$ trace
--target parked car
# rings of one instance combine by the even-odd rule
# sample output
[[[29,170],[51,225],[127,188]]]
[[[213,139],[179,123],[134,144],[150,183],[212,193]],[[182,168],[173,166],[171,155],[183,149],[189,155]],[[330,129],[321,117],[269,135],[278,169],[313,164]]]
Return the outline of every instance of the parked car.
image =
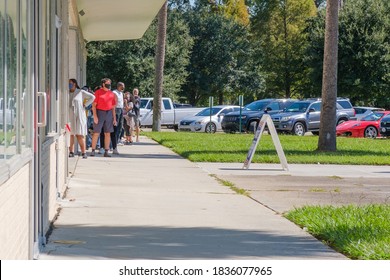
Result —
[[[175,108],[171,99],[169,98],[162,98],[161,117],[161,125],[177,129],[180,120],[187,116],[192,116],[204,109],[204,107],[185,107]],[[140,122],[141,126],[152,126],[153,120],[153,98],[141,98],[140,109]]]
[[[214,133],[218,131],[222,131],[221,123],[225,115],[229,113],[239,111],[240,107],[238,106],[223,105],[219,105],[211,108],[206,108],[195,115],[190,117],[187,117],[181,120],[178,127],[178,131],[182,131],[203,132]],[[211,122],[210,119],[210,111],[211,113]]]
[[[380,132],[381,136],[385,137],[389,137],[390,135],[390,115],[387,115],[383,117],[380,122]]]
[[[390,111],[377,111],[379,112],[374,112],[368,115],[360,120],[356,120],[348,121],[342,123],[336,127],[336,132],[337,136],[361,137],[370,138],[375,138],[379,136],[380,127],[380,122],[383,117],[389,115]]]
[[[241,132],[254,132],[256,129],[264,113],[267,113],[271,115],[281,112],[297,100],[293,99],[264,99],[255,101],[247,105],[242,109],[241,118]],[[240,130],[240,112],[233,112],[226,115],[222,121],[221,125],[224,132],[228,133],[232,133],[236,132]]]
[[[318,101],[313,99],[314,100],[309,100],[299,101],[294,103],[283,112],[272,116],[275,127],[278,132],[282,132],[291,133],[299,136],[303,136],[307,132],[309,131],[316,135],[320,134],[319,133],[320,123],[320,115],[321,105],[322,101]],[[336,123],[339,124],[346,121],[350,120],[351,116],[347,113],[350,113],[337,102],[336,117]]]
[[[349,120],[356,120],[356,112],[354,108],[349,99],[350,98],[338,97],[336,102],[343,108],[338,109],[348,114],[349,116]]]
[[[356,115],[357,120],[359,120],[370,114],[374,112],[381,111],[385,111],[385,109],[383,108],[372,107],[356,106],[354,108]]]
[[[0,97],[0,129],[5,129],[4,125],[6,121],[6,125],[7,129],[13,129],[16,116],[16,114],[15,103],[14,98],[9,98],[7,104],[4,104],[4,99]],[[4,116],[6,120],[5,122],[4,120]]]
[[[184,108],[194,107],[190,104],[184,103],[179,103],[173,102],[174,109],[175,108],[181,108],[186,107]]]

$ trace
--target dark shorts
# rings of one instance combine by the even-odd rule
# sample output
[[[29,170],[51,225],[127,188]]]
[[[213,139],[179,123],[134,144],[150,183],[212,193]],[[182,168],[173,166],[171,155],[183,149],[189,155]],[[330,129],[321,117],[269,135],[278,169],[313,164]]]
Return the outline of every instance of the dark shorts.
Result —
[[[96,110],[97,115],[98,119],[98,124],[93,123],[93,129],[94,133],[101,133],[103,127],[103,132],[106,133],[110,133],[114,131],[113,122],[112,110],[105,111],[101,110]]]

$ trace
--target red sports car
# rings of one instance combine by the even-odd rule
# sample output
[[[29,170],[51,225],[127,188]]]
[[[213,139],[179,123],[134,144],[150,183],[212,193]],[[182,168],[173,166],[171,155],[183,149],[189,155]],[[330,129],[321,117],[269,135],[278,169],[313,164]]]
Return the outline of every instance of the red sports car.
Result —
[[[368,115],[360,120],[352,121],[347,121],[342,123],[336,127],[336,132],[337,136],[363,137],[370,138],[375,138],[380,135],[379,131],[380,121],[384,116],[390,114],[390,111],[377,111],[379,112],[374,112]]]

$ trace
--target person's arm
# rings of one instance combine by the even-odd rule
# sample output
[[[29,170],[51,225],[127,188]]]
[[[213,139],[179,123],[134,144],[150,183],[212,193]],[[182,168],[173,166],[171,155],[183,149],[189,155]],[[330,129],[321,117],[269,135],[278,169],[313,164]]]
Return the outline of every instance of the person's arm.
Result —
[[[118,98],[117,100],[117,96],[114,92],[115,99],[113,100],[114,102],[112,103],[114,103],[112,107],[113,123],[115,127],[117,125],[116,114],[116,105],[118,101],[117,102]]]
[[[92,94],[88,92],[83,90],[82,92],[83,96],[83,100],[87,100],[86,101],[84,105],[86,107],[87,107],[92,104],[95,99],[95,96]]]
[[[96,124],[98,124],[98,118],[96,110],[96,105],[97,105],[94,101],[92,104],[92,110],[94,122]]]

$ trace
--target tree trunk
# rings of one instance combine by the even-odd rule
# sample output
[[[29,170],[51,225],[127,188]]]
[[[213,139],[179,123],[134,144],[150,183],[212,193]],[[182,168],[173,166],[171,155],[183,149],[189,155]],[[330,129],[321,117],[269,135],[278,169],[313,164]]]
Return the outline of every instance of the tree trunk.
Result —
[[[320,132],[318,144],[318,151],[336,151],[336,118],[337,84],[337,73],[338,51],[338,16],[339,0],[327,0],[326,17],[326,22],[323,71],[322,94],[322,102],[320,122]]]
[[[165,2],[158,14],[158,23],[157,44],[156,49],[155,68],[155,78],[153,108],[153,122],[152,131],[161,131],[161,109],[163,90],[163,77],[164,71],[165,49],[166,39],[167,17],[167,2]]]

